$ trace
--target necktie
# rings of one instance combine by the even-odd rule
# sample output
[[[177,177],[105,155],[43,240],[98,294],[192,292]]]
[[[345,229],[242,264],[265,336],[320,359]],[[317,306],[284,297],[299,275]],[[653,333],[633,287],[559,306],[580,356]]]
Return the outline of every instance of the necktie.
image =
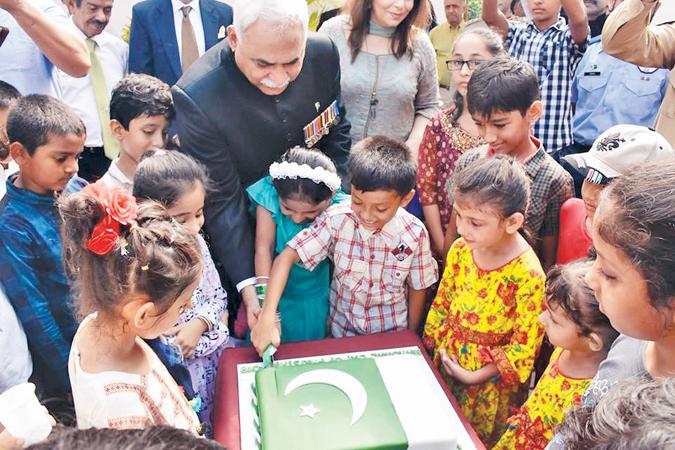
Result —
[[[199,56],[195,34],[192,24],[189,18],[189,14],[192,9],[192,6],[183,6],[181,9],[183,14],[182,27],[182,40],[181,44],[182,54],[182,69],[184,73],[193,62],[197,60]]]
[[[88,38],[85,40],[89,50],[91,61],[91,67],[89,73],[89,77],[91,81],[94,92],[95,100],[101,126],[105,156],[111,160],[115,159],[119,153],[119,148],[118,143],[113,137],[110,129],[109,104],[109,95],[101,63],[95,52],[96,44],[94,40]]]

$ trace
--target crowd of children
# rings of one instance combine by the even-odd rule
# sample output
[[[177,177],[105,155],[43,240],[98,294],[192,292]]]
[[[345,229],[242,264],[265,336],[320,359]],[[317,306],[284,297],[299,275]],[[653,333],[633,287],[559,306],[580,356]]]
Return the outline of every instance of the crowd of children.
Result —
[[[527,38],[530,28],[506,24],[492,0],[485,0],[488,16],[524,58],[505,57],[500,37],[491,30],[469,30],[455,41],[455,105],[428,124],[417,162],[406,144],[381,136],[368,137],[352,146],[348,163],[350,196],[331,159],[317,150],[293,147],[269,167],[269,175],[246,188],[256,226],[255,267],[261,303],[258,310],[249,305],[250,342],[260,354],[271,344],[409,329],[418,332],[467,419],[488,447],[497,449],[666,448],[675,444],[672,428],[675,364],[675,150],[662,136],[643,127],[620,125],[602,133],[588,153],[564,158],[584,180],[581,199],[575,199],[572,178],[547,152],[539,138],[557,147],[568,144],[569,110],[554,120],[555,92],[570,83],[563,68],[573,66],[586,39],[578,24],[573,1],[562,0],[571,22],[568,31]],[[17,344],[0,387],[26,380],[32,359],[34,380],[49,410],[59,418],[72,401],[78,428],[148,428],[146,433],[110,435],[110,439],[148,439],[154,426],[166,425],[196,434],[211,434],[218,362],[225,348],[248,344],[230,336],[227,295],[201,229],[210,188],[208,169],[178,150],[164,150],[174,113],[169,87],[148,75],[129,74],[113,89],[110,105],[111,130],[121,152],[101,179],[90,184],[76,176],[86,130],[81,120],[62,102],[42,94],[22,97],[6,83],[0,83],[0,157],[18,168],[2,167],[7,187],[0,205],[0,275],[3,289],[18,319],[9,329],[16,343],[28,341],[29,349]],[[548,70],[558,74],[541,87],[542,65],[527,58],[557,38],[558,51]],[[53,435],[74,444],[98,438],[59,428]],[[424,222],[404,209],[418,188],[424,211]],[[537,27],[552,27],[549,0],[533,16]],[[532,373],[542,354],[544,371],[531,387]],[[3,325],[16,316],[2,312]],[[544,342],[554,347],[549,357]]]

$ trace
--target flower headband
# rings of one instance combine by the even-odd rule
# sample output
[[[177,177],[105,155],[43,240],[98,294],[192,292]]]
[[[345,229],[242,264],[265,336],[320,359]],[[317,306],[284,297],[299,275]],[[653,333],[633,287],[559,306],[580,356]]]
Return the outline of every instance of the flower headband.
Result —
[[[323,183],[333,192],[337,191],[341,185],[341,180],[338,175],[327,170],[322,167],[317,167],[313,168],[306,164],[298,164],[294,162],[276,162],[271,164],[269,171],[270,176],[274,179],[296,179],[300,178],[309,179],[316,183]]]
[[[110,188],[101,180],[87,186],[80,192],[86,197],[96,200],[101,207],[104,213],[104,217],[96,224],[86,245],[87,249],[98,255],[106,255],[111,251],[120,235],[120,225],[131,226],[135,225],[135,221],[138,216],[138,210],[135,198],[127,192],[118,188]]]

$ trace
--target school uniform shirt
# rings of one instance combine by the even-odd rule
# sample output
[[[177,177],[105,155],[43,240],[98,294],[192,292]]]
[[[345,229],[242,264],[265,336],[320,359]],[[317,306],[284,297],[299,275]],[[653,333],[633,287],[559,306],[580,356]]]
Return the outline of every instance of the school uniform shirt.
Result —
[[[61,99],[74,110],[84,123],[87,131],[86,135],[85,146],[90,147],[103,147],[102,127],[110,124],[101,124],[92,83],[90,76],[75,78],[57,69],[62,95]],[[103,30],[103,32],[91,38],[96,44],[95,53],[102,66],[107,90],[109,96],[116,84],[124,77],[127,72],[128,54],[129,50],[127,44],[119,38]],[[82,40],[87,39],[83,32],[73,24],[73,29]]]
[[[534,67],[538,78],[541,97],[544,107],[542,116],[534,126],[533,134],[540,139],[545,149],[550,153],[556,152],[572,143],[572,131],[571,86],[575,71],[586,47],[586,43],[579,45],[574,42],[568,27],[562,18],[557,23],[544,30],[539,30],[532,21],[525,22],[509,21],[509,28],[506,43],[512,56],[529,63]]]
[[[571,175],[562,168],[551,156],[547,154],[542,145],[536,138],[531,137],[532,142],[537,146],[538,150],[526,160],[521,161],[524,170],[531,182],[530,191],[530,203],[527,210],[524,226],[529,232],[537,244],[543,236],[558,235],[560,224],[560,208],[565,201],[574,196],[573,181]],[[463,154],[458,160],[454,173],[457,173],[479,158],[494,156],[494,152],[486,145]],[[454,175],[448,180],[448,193],[451,197],[454,190]]]
[[[431,253],[428,233],[421,221],[400,207],[394,217],[379,230],[371,231],[364,228],[349,204],[338,204],[330,207],[314,220],[311,226],[302,231],[287,244],[298,253],[304,267],[311,271],[324,259],[331,258],[335,266],[331,283],[329,324],[333,337],[369,334],[404,329],[408,326],[407,286],[419,291],[428,287],[438,280],[438,266]]]
[[[71,341],[77,328],[72,308],[72,298],[62,259],[62,245],[60,231],[60,221],[54,195],[41,195],[13,186],[15,176],[11,176],[6,184],[7,192],[0,205],[0,276],[7,296],[25,330],[36,373],[41,374],[46,394],[62,394],[70,390],[67,364]]]
[[[668,85],[668,70],[662,69],[643,67],[620,60],[603,51],[599,35],[592,40],[578,67],[572,84],[571,99],[576,105],[573,126],[574,143],[590,146],[601,133],[615,125],[630,124],[651,127],[654,122]]]
[[[133,186],[133,180],[125,175],[121,170],[118,165],[118,159],[114,159],[111,163],[108,169],[101,179],[109,188],[118,188],[122,189],[131,193]]]

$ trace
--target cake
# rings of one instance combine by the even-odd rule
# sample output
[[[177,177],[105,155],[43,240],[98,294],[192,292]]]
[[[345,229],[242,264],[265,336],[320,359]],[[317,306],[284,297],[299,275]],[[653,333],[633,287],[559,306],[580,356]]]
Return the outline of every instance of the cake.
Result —
[[[454,411],[437,383],[419,350],[415,349],[408,353],[374,357],[356,357],[323,361],[297,361],[256,370],[253,401],[257,412],[255,427],[259,432],[256,440],[261,450],[357,450],[378,449],[453,450],[458,446],[452,419]]]

